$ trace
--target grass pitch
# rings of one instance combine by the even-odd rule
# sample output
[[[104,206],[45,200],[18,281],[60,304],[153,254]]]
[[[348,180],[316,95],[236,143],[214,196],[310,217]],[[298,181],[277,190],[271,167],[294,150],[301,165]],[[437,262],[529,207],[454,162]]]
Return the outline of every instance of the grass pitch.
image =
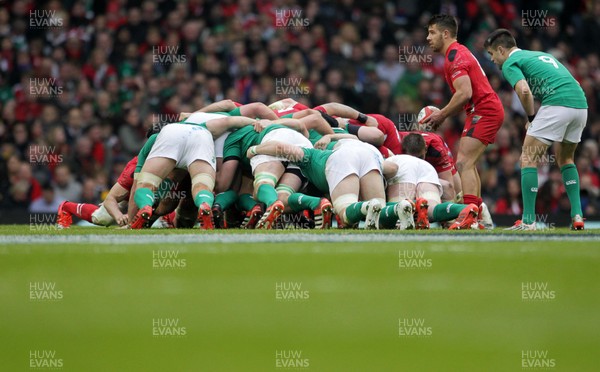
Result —
[[[0,316],[2,327],[0,332],[2,371],[31,370],[31,365],[60,366],[63,371],[267,371],[271,370],[354,371],[513,371],[543,366],[556,371],[596,371],[600,329],[600,235],[592,230],[576,234],[560,229],[532,234],[493,232],[451,234],[434,231],[419,234],[368,232],[276,232],[265,234],[231,230],[222,235],[192,231],[132,231],[77,227],[64,231],[31,231],[29,226],[0,227]]]

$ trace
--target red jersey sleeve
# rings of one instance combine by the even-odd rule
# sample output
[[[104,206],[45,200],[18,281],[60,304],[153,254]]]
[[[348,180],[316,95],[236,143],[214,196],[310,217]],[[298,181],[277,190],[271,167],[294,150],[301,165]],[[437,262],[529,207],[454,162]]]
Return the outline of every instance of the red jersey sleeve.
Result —
[[[124,169],[117,180],[117,183],[127,190],[131,190],[133,183],[133,177],[137,164],[138,157],[136,156],[131,160],[127,163]]]
[[[454,44],[454,48],[450,47],[447,53],[445,68],[446,72],[446,79],[453,93],[456,91],[453,86],[453,82],[458,78],[462,76],[469,76],[469,72],[471,60],[470,56],[465,55],[465,50],[458,48],[458,44]]]
[[[368,114],[368,116],[375,118],[378,124],[378,129],[382,131],[384,134],[385,139],[383,145],[395,154],[401,154],[402,150],[399,133],[395,125],[391,120],[384,116],[379,114]]]

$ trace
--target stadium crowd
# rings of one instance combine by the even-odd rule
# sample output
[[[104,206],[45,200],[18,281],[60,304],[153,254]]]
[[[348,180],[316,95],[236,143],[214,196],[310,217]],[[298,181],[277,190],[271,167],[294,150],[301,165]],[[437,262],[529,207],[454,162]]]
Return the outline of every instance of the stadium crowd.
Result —
[[[202,1],[35,1],[17,0],[0,4],[0,208],[5,211],[21,209],[37,212],[55,212],[64,199],[93,204],[100,203],[127,163],[143,147],[148,128],[176,120],[180,112],[190,112],[225,98],[241,103],[260,102],[268,104],[289,96],[310,107],[338,101],[366,113],[378,113],[389,117],[402,131],[416,124],[416,114],[426,105],[444,106],[451,96],[442,74],[443,58],[425,49],[427,19],[432,14],[442,12],[456,15],[460,21],[458,40],[469,47],[482,66],[505,108],[505,121],[494,146],[490,147],[479,165],[484,200],[493,214],[521,214],[519,159],[524,131],[525,115],[517,97],[483,49],[484,38],[497,27],[510,28],[522,48],[549,51],[567,67],[583,87],[589,106],[589,118],[576,159],[585,216],[600,213],[600,43],[600,1],[547,2],[547,14],[523,13],[517,2],[468,0],[455,2],[383,1]],[[541,172],[537,213],[569,213],[569,202],[562,186],[561,175],[551,149]],[[438,131],[454,151],[464,120],[463,115],[447,120]],[[529,21],[537,17],[543,21],[541,26]],[[528,2],[527,7],[541,9],[541,7]]]

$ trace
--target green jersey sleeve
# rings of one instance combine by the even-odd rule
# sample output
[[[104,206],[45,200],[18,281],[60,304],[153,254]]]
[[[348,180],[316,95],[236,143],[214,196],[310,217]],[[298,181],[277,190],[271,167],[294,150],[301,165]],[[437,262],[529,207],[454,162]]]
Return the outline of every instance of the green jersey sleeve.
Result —
[[[515,88],[516,83],[521,80],[526,79],[519,67],[515,64],[515,60],[507,60],[502,67],[502,72],[506,80],[508,81],[512,88]]]

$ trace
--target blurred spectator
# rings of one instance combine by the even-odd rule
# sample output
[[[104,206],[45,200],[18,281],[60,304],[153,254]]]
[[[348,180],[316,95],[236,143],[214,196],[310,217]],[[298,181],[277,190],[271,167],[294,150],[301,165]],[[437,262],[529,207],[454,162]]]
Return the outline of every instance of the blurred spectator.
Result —
[[[54,187],[55,193],[57,198],[61,200],[77,201],[81,199],[82,193],[82,185],[78,182],[74,178],[68,165],[64,164],[61,164],[56,167],[55,171],[54,180]]]
[[[521,200],[521,193],[520,178],[513,178],[515,177],[509,179],[507,185],[507,189],[504,195],[500,197],[497,201],[493,212],[499,214],[506,214],[519,215],[522,213]]]
[[[383,52],[383,56],[382,61],[377,64],[376,70],[378,78],[388,81],[391,86],[395,86],[399,79],[400,79],[406,68],[406,67],[400,64],[399,61],[398,49],[396,45],[387,45]]]
[[[564,7],[554,27],[522,27],[520,14],[525,2],[467,0],[462,7],[451,2],[419,2],[297,1],[255,2],[245,0],[141,1],[62,2],[54,0],[45,3],[21,1],[0,3],[0,128],[2,208],[11,205],[27,206],[42,193],[37,181],[57,180],[72,171],[66,184],[75,185],[69,198],[79,201],[83,189],[95,190],[96,198],[114,182],[114,170],[137,154],[145,140],[144,131],[150,124],[225,98],[244,103],[257,99],[268,104],[283,97],[276,94],[276,78],[298,78],[307,91],[293,98],[311,107],[331,101],[344,102],[364,112],[384,114],[398,124],[427,105],[445,106],[451,96],[443,77],[443,56],[434,55],[424,46],[429,13],[449,12],[460,17],[459,41],[469,46],[501,98],[507,114],[495,147],[488,149],[480,165],[482,192],[490,207],[510,213],[517,209],[511,202],[515,190],[509,191],[519,177],[519,155],[524,135],[525,114],[518,99],[482,48],[482,41],[492,29],[503,26],[512,30],[522,48],[553,52],[578,79],[588,99],[588,122],[577,157],[586,212],[598,212],[600,117],[600,1]],[[551,196],[560,191],[552,184],[558,168],[551,158],[540,172],[540,198],[549,198],[543,207],[554,213],[561,213],[563,200]],[[63,27],[29,28],[28,13],[33,7],[55,11]],[[446,121],[439,130],[454,152],[462,129],[463,114]],[[25,164],[33,145],[52,155],[61,155],[61,161]],[[292,21],[302,23],[301,27],[286,26],[277,10],[300,10]],[[38,94],[45,88],[56,88],[55,95]],[[90,190],[85,197],[94,198]]]
[[[42,196],[36,199],[30,204],[29,209],[30,213],[56,213],[60,204],[63,200],[56,197],[54,189],[50,183],[47,183],[42,186]]]

